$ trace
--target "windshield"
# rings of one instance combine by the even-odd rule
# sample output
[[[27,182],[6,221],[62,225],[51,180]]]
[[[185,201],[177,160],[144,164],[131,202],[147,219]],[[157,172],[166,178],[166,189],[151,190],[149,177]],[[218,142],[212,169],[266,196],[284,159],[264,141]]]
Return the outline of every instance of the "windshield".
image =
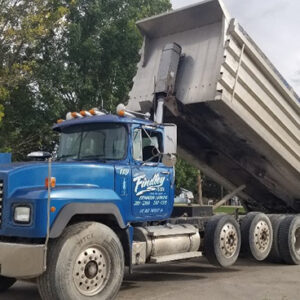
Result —
[[[121,124],[111,123],[101,123],[103,124],[84,125],[71,127],[63,130],[60,136],[60,142],[57,156],[57,160],[61,161],[84,160],[120,160],[125,158],[127,145],[127,131],[125,126]]]

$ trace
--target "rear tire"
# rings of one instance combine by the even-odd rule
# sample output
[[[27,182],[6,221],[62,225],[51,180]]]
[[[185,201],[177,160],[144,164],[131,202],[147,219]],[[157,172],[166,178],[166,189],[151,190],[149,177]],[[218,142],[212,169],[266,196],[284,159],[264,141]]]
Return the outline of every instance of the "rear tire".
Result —
[[[241,237],[239,225],[235,219],[231,216],[227,215],[218,215],[211,217],[205,228],[204,243],[204,251],[205,255],[210,263],[214,265],[224,267],[228,267],[234,264],[238,258],[241,245]]]
[[[16,281],[16,279],[15,278],[11,278],[2,276],[0,276],[0,293],[5,291],[9,289]]]
[[[273,241],[272,245],[271,250],[268,257],[267,256],[267,260],[274,263],[278,263],[282,262],[282,258],[279,251],[279,230],[280,224],[282,221],[287,216],[281,215],[273,215],[269,216],[272,225],[273,231]]]
[[[118,292],[122,282],[124,273],[124,255],[121,243],[115,232],[105,225],[93,222],[83,222],[67,227],[61,237],[50,242],[48,256],[47,271],[39,277],[37,283],[42,300],[48,300],[52,299],[63,300],[87,299],[91,300],[114,299]]]
[[[300,216],[288,216],[280,222],[279,231],[278,237],[279,241],[279,252],[281,257],[285,263],[292,265],[300,265]]]
[[[257,212],[251,212],[246,215],[241,221],[242,247],[242,253],[255,259],[258,261],[261,261],[267,258],[271,250],[273,239],[273,234],[272,225],[270,220],[265,214]]]

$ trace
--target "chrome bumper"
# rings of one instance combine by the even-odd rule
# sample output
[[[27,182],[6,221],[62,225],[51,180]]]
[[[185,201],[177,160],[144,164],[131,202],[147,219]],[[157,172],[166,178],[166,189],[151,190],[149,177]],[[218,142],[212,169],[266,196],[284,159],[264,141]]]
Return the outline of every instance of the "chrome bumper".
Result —
[[[16,244],[8,243],[0,242],[0,275],[8,277],[21,278],[32,278],[36,277],[40,275],[44,272],[44,258],[46,254],[45,245]]]

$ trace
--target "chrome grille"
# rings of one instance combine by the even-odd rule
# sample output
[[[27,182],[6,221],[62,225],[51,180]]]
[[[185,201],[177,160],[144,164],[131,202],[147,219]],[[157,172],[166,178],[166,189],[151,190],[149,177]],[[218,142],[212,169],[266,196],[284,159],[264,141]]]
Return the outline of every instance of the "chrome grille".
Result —
[[[2,224],[2,217],[3,203],[4,191],[4,187],[3,180],[0,180],[0,228]]]

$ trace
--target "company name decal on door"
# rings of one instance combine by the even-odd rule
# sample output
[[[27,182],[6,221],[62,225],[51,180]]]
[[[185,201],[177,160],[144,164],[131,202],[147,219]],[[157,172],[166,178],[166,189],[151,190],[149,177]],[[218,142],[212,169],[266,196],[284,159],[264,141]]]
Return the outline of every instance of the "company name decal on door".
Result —
[[[158,191],[162,192],[164,190],[163,186],[165,181],[165,177],[161,177],[159,173],[155,173],[151,179],[147,179],[145,174],[140,175],[133,178],[133,182],[135,182],[135,189],[134,189],[136,196],[140,196],[148,192]]]

